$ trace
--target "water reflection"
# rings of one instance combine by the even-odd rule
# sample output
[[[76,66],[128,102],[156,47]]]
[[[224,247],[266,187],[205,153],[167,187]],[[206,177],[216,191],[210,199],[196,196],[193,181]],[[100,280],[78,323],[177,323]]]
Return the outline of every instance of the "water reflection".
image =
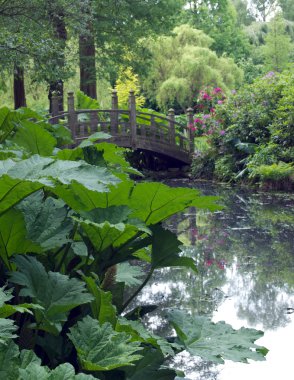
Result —
[[[173,307],[187,309],[193,314],[208,314],[215,320],[224,320],[237,328],[242,326],[253,327],[265,330],[265,342],[260,343],[268,346],[272,352],[265,363],[252,363],[246,373],[256,380],[259,366],[263,366],[259,378],[274,379],[274,367],[268,371],[279,360],[276,353],[272,356],[276,349],[275,345],[286,330],[293,332],[294,326],[294,252],[294,194],[251,193],[244,191],[237,193],[233,190],[224,188],[214,188],[205,186],[202,190],[205,194],[221,195],[225,207],[223,211],[212,214],[202,210],[189,209],[186,213],[175,216],[168,221],[167,227],[177,233],[181,241],[186,244],[185,253],[196,260],[199,271],[198,275],[179,269],[166,269],[156,273],[153,281],[141,296],[143,303],[159,303],[163,307],[156,313],[148,317],[154,332],[165,335],[170,333],[169,328],[164,321],[165,309]],[[227,363],[223,366],[217,366],[182,355],[176,359],[178,365],[185,369],[189,378],[207,380],[232,380],[240,376],[245,364]],[[285,351],[283,358],[287,357],[287,341],[281,345],[279,353]],[[292,369],[289,361],[289,374]],[[271,339],[267,342],[269,335]]]

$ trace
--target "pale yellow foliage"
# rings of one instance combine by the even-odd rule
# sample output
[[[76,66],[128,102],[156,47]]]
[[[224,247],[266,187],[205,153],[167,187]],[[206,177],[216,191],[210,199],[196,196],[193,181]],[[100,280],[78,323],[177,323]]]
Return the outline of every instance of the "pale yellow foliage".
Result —
[[[115,88],[117,92],[118,96],[119,106],[124,106],[128,105],[129,94],[132,89],[136,96],[136,105],[141,108],[145,102],[144,96],[140,95],[140,87],[138,75],[134,73],[132,69],[129,67],[119,73],[119,77],[116,82]]]

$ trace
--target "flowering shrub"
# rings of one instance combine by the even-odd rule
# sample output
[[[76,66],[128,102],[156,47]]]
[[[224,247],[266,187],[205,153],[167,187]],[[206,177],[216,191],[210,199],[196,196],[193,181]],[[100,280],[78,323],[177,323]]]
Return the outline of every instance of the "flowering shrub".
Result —
[[[212,87],[206,87],[201,90],[198,96],[195,100],[196,105],[194,107],[196,113],[195,114],[194,122],[190,127],[195,133],[197,137],[205,135],[210,136],[214,134],[219,135],[224,135],[226,131],[222,129],[222,121],[217,117],[216,108],[224,103],[226,99],[226,97],[223,91],[220,87],[210,88]]]

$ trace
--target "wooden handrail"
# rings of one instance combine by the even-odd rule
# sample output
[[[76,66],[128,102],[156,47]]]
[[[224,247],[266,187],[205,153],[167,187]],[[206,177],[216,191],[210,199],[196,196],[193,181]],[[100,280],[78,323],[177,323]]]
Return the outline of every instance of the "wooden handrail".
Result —
[[[60,119],[64,119],[64,124],[68,126],[72,133],[73,139],[77,142],[87,137],[96,131],[100,130],[109,133],[112,137],[111,141],[114,141],[117,145],[121,145],[127,147],[146,149],[160,153],[161,148],[163,154],[168,154],[172,157],[179,157],[186,162],[190,161],[190,157],[194,152],[194,133],[191,127],[193,120],[193,109],[187,109],[187,124],[183,124],[175,120],[175,111],[171,109],[166,117],[148,112],[143,112],[136,109],[136,100],[134,91],[130,92],[128,109],[118,109],[118,100],[116,91],[112,91],[112,96],[111,109],[75,109],[74,95],[72,92],[68,93],[68,112],[59,112],[57,108],[58,98],[54,97],[54,105],[52,114],[48,121],[53,124],[58,124]],[[82,120],[77,116],[81,114],[89,115]],[[182,131],[179,131],[177,127],[180,127]]]

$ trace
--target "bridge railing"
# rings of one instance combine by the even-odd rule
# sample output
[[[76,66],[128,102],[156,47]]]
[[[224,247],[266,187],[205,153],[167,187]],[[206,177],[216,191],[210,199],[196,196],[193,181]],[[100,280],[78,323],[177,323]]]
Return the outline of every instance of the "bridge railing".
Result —
[[[187,111],[187,124],[180,123],[175,120],[175,111],[171,108],[166,117],[151,112],[145,112],[141,111],[136,108],[136,99],[134,91],[130,91],[128,109],[118,109],[118,102],[117,91],[112,91],[112,104],[111,109],[102,109],[90,110],[76,109],[73,92],[68,92],[67,105],[67,112],[59,113],[59,100],[57,96],[52,96],[52,113],[49,121],[53,124],[58,124],[61,119],[70,129],[75,143],[98,131],[109,133],[112,137],[113,141],[123,146],[127,146],[135,148],[139,145],[151,150],[154,144],[170,147],[190,154],[194,152],[194,133],[190,127],[193,123],[193,109],[189,108]]]

